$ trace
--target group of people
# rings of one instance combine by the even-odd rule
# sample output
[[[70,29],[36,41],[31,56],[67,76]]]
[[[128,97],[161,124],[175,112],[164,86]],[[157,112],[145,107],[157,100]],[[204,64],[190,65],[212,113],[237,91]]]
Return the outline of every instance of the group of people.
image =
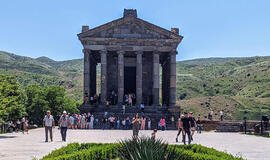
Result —
[[[191,112],[188,114],[186,111],[183,116],[182,114],[181,116],[178,120],[178,124],[177,129],[178,127],[178,132],[176,138],[176,142],[178,142],[178,138],[181,133],[182,133],[182,141],[185,145],[186,143],[186,136],[188,136],[188,144],[190,144],[193,139],[194,134],[197,129],[199,134],[200,132],[201,134],[201,130],[202,130],[200,117],[199,116],[197,122],[193,116],[193,113]]]
[[[214,112],[212,109],[208,114],[208,118],[209,120],[213,120]],[[219,115],[219,120],[222,121],[223,121],[223,119],[224,115],[222,110],[220,110]]]
[[[22,119],[20,120],[18,119],[15,124],[13,121],[9,121],[8,124],[8,130],[12,132],[15,132],[22,131],[23,135],[26,131],[27,135],[29,133],[28,130],[28,121],[26,117],[22,117]]]

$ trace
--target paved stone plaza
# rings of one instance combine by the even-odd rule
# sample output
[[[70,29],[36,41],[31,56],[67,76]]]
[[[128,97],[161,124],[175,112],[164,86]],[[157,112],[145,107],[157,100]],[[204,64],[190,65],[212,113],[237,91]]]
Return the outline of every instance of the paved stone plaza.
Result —
[[[38,129],[30,130],[30,135],[23,135],[22,133],[18,133],[0,134],[0,160],[17,159],[15,160],[23,159],[23,160],[35,158],[40,158],[47,154],[51,151],[72,142],[78,142],[82,143],[87,142],[116,142],[121,139],[129,138],[132,134],[131,130],[124,131],[122,130],[68,130],[67,142],[61,142],[60,132],[56,129],[53,130],[54,136],[54,142],[44,143],[44,129]],[[196,134],[194,137],[194,143],[205,145],[203,146],[213,147],[218,150],[227,152],[235,155],[239,155],[250,160],[270,160],[270,154],[269,150],[270,146],[270,139],[266,138],[247,135],[243,135],[238,133],[224,133],[206,132],[208,133]],[[175,139],[176,131],[158,131],[157,136],[158,137],[162,138],[172,144],[175,144]],[[151,131],[141,131],[139,135],[146,135],[150,136]]]

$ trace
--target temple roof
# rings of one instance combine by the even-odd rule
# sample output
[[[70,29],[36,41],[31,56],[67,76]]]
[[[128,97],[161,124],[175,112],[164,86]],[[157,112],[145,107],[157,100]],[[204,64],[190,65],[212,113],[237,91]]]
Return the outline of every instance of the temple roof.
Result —
[[[103,38],[124,39],[150,39],[155,40],[153,39],[164,40],[173,40],[178,42],[178,44],[180,43],[183,38],[178,32],[178,28],[172,28],[172,31],[170,31],[148,22],[137,17],[137,11],[135,10],[125,9],[124,12],[123,17],[110,22],[100,26],[91,29],[90,30],[88,26],[84,26],[83,31],[82,33],[78,34],[79,39],[81,40],[87,38]]]

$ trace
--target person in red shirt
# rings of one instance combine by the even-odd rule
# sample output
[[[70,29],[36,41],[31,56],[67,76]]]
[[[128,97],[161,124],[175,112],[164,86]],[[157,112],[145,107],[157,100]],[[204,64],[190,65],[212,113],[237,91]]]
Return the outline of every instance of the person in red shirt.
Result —
[[[160,124],[163,132],[165,129],[165,123],[166,125],[165,120],[163,117],[160,119]]]

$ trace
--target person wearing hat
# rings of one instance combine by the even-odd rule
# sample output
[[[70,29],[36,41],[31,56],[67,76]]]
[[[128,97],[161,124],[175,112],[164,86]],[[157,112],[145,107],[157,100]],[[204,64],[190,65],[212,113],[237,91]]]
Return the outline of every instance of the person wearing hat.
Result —
[[[62,141],[66,142],[64,141],[66,141],[66,136],[67,128],[69,124],[69,119],[67,115],[67,112],[65,111],[63,111],[63,113],[58,122],[59,126],[61,130],[60,132],[61,132]]]
[[[196,121],[194,117],[193,118],[193,113],[191,112],[190,111],[189,116],[191,127],[191,139],[193,142],[193,137],[197,127]]]
[[[50,138],[52,142],[53,140],[52,129],[55,125],[55,122],[53,116],[52,116],[50,111],[49,110],[45,113],[47,113],[47,116],[46,114],[43,120],[43,125],[45,128],[45,138],[46,138],[45,142],[48,142],[48,131],[50,134]]]

